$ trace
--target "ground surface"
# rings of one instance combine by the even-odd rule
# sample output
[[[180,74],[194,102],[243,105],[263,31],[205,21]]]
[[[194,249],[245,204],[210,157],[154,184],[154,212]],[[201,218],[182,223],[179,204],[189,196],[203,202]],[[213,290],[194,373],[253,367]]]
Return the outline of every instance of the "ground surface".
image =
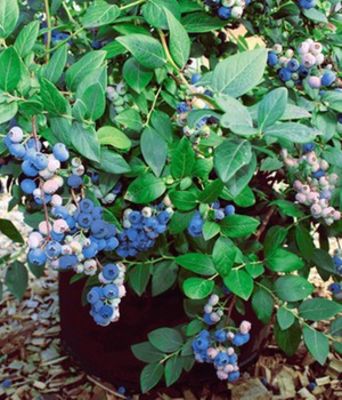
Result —
[[[0,303],[0,383],[7,379],[12,380],[12,385],[6,390],[0,384],[0,399],[27,400],[37,399],[42,400],[72,399],[87,400],[113,400],[127,397],[118,395],[115,388],[91,376],[86,375],[61,348],[59,337],[59,325],[57,279],[52,271],[42,279],[30,278],[30,287],[21,303],[14,299],[9,293],[5,292]],[[297,355],[291,359],[286,359],[271,341],[263,351],[257,364],[247,372],[237,384],[224,388],[219,395],[212,395],[211,387],[205,387],[201,394],[195,394],[188,388],[176,388],[176,396],[160,393],[158,397],[145,396],[144,399],[181,399],[190,400],[209,399],[218,400],[223,399],[246,400],[287,399],[342,399],[342,388],[339,376],[342,372],[342,359],[331,353],[326,367],[321,367],[313,361],[304,348],[301,348]],[[0,198],[0,218],[10,218],[23,233],[27,233],[19,212],[6,213],[8,199],[3,194]],[[0,234],[0,257],[18,249],[7,238]],[[323,295],[328,295],[323,283],[316,274],[312,279]],[[316,384],[315,389],[310,391],[306,388],[311,381]],[[132,395],[133,399],[141,399],[140,395]],[[0,269],[0,279],[4,278]]]

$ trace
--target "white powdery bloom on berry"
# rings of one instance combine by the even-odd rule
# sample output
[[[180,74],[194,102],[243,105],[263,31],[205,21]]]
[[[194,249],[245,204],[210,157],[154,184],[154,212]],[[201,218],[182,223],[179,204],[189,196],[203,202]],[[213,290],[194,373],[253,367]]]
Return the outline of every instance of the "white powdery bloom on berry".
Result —
[[[209,314],[210,313],[213,311],[213,307],[209,304],[206,304],[204,307],[204,312]]]
[[[71,245],[65,245],[67,244],[63,245],[62,244],[61,251],[62,255],[71,255],[73,252],[71,247],[69,246]]]
[[[207,351],[207,355],[210,359],[214,359],[217,355],[219,352],[216,348],[212,347],[209,347]]]
[[[234,371],[234,365],[230,364],[228,364],[224,366],[223,371],[228,374]]]
[[[60,161],[58,161],[51,153],[48,157],[48,164],[47,168],[50,172],[55,173],[61,166]]]
[[[231,16],[234,18],[241,18],[242,14],[243,16],[243,11],[244,11],[243,7],[239,6],[234,6],[231,11]]]
[[[322,213],[322,207],[318,204],[316,203],[312,205],[310,209],[313,216],[316,218],[320,217]]]
[[[75,175],[80,176],[84,175],[85,171],[85,167],[82,165],[79,166],[74,168],[72,168],[72,173]]]
[[[219,322],[221,317],[215,312],[212,312],[210,315],[210,320],[215,323]]]
[[[323,48],[322,45],[318,42],[314,42],[310,44],[310,49],[309,49],[312,54],[317,56],[318,54],[322,53]]]
[[[14,127],[12,127],[8,133],[8,135],[10,138],[12,142],[17,143],[21,142],[23,139],[23,135],[24,137],[23,131],[20,127],[16,126]]]
[[[47,168],[44,169],[40,171],[39,170],[39,175],[45,180],[52,178],[54,176],[54,172],[52,172]]]
[[[83,273],[84,271],[84,266],[81,264],[77,264],[74,268],[75,272],[78,273]]]
[[[29,248],[33,249],[38,248],[42,245],[44,239],[40,232],[31,232],[28,239],[28,244]]]
[[[316,62],[316,58],[313,54],[309,53],[303,55],[302,60],[303,65],[307,68],[310,68],[314,66]]]
[[[218,379],[223,380],[227,380],[228,378],[228,374],[222,370],[217,370],[216,372]]]
[[[50,179],[43,183],[42,188],[45,193],[50,194],[54,194],[59,188],[59,186],[57,182],[53,179]]]
[[[295,196],[296,201],[297,201],[302,204],[306,204],[305,203],[307,199],[306,195],[303,193],[297,193]]]
[[[242,334],[247,334],[251,329],[251,325],[252,327],[251,322],[243,320],[245,321],[242,321],[239,327],[239,329]]]
[[[118,287],[119,291],[118,293],[120,298],[125,297],[127,292],[126,293],[126,289],[124,285],[121,285]]]
[[[227,332],[227,339],[229,340],[233,340],[235,336],[236,335],[232,332],[231,331]]]

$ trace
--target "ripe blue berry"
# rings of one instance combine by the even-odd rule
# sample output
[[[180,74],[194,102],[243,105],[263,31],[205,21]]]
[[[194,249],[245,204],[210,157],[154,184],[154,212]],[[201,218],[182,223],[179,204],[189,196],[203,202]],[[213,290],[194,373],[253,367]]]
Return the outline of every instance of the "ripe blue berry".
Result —
[[[33,249],[29,251],[28,256],[28,262],[33,265],[40,266],[46,265],[45,264],[47,260],[47,257],[44,251],[38,248],[37,249]]]
[[[103,275],[106,280],[112,281],[116,279],[118,277],[119,273],[119,269],[117,265],[115,264],[108,264],[104,266],[103,271]]]
[[[25,194],[32,194],[33,192],[37,187],[36,183],[31,179],[24,179],[20,184],[20,186],[22,190]]]
[[[81,177],[73,174],[74,175],[69,176],[67,182],[68,186],[69,186],[74,189],[76,189],[80,187],[83,183],[83,181]]]
[[[58,143],[54,145],[53,149],[53,153],[56,159],[62,162],[64,162],[68,160],[69,158],[69,153],[66,147],[63,143]]]

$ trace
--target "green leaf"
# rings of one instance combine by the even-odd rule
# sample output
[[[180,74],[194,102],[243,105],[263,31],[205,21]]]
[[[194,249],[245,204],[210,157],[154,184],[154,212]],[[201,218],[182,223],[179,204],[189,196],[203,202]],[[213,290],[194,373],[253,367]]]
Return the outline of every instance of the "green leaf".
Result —
[[[106,172],[113,174],[123,174],[131,171],[131,169],[129,165],[121,155],[111,150],[102,147],[100,157],[100,162],[98,168]]]
[[[26,57],[31,51],[37,39],[39,31],[39,27],[40,25],[39,21],[32,21],[24,27],[19,33],[15,41],[14,46],[18,54],[22,57]]]
[[[304,342],[306,346],[311,354],[321,365],[325,364],[329,351],[329,342],[327,337],[322,333],[318,331],[313,328],[307,326],[303,326],[303,334]]]
[[[183,26],[167,8],[163,8],[166,15],[169,29],[169,48],[173,59],[178,66],[182,68],[184,67],[188,60],[190,55],[191,43],[190,39],[186,31]]]
[[[169,194],[172,204],[178,209],[182,211],[187,211],[191,210],[196,207],[197,203],[197,197],[195,193],[188,191],[173,191],[169,193]]]
[[[252,306],[259,320],[260,320],[265,324],[266,324],[270,321],[272,314],[274,305],[274,301],[272,296],[265,290],[261,288],[258,288],[253,295],[252,300]]]
[[[254,218],[247,216],[235,214],[224,218],[220,224],[222,233],[228,237],[233,238],[246,237],[256,232],[256,230],[259,225],[259,221]]]
[[[217,64],[212,74],[210,85],[214,91],[230,95],[235,98],[239,97],[247,92],[257,85],[261,80],[266,66],[267,56],[267,49],[260,48],[255,50],[247,51],[231,56],[227,58],[223,61]]]
[[[333,261],[332,258],[328,252],[322,249],[314,249],[312,260],[313,260],[319,271],[322,270],[322,271],[326,271],[330,273],[334,273],[335,271],[335,266]]]
[[[301,329],[299,324],[296,320],[295,323],[289,328],[285,330],[280,329],[279,325],[275,323],[275,336],[276,342],[281,349],[289,356],[291,356],[295,354],[301,341]]]
[[[218,179],[216,180],[211,182],[207,185],[205,187],[203,191],[199,194],[198,199],[200,202],[209,204],[213,202],[218,198],[221,193],[223,189],[223,183]]]
[[[27,288],[28,284],[28,271],[22,263],[16,261],[8,266],[5,277],[5,283],[10,292],[18,299],[20,300],[23,296]]]
[[[309,19],[317,23],[328,23],[328,20],[324,13],[320,11],[315,8],[311,8],[309,9],[303,9],[302,11],[305,16]]]
[[[10,220],[1,218],[0,221],[0,232],[7,236],[10,239],[14,242],[19,243],[24,243],[24,240],[21,234],[15,226]]]
[[[215,284],[213,281],[195,277],[194,277],[186,279],[183,283],[183,289],[186,296],[192,299],[201,299],[205,298],[211,294],[214,288]]]
[[[142,121],[140,115],[138,111],[134,109],[126,109],[115,117],[115,122],[116,122],[120,124],[124,127],[135,131],[140,131],[142,127]]]
[[[221,95],[215,99],[220,107],[225,113],[221,118],[220,121],[221,126],[226,127],[224,128],[229,128],[234,131],[233,127],[238,125],[250,127],[253,127],[253,123],[252,118],[247,108],[241,102],[230,96],[226,95]]]
[[[131,140],[126,136],[123,132],[116,128],[111,126],[102,126],[97,132],[98,141],[102,145],[109,145],[115,148],[123,151],[127,151],[131,148],[132,144]]]
[[[236,247],[231,240],[223,237],[220,237],[215,243],[213,250],[213,260],[217,271],[220,275],[224,277],[228,275],[233,267],[237,252],[237,248]]]
[[[120,8],[116,5],[111,5],[101,0],[97,0],[95,3],[90,5],[85,14],[81,19],[82,24],[86,28],[94,28],[105,25],[111,24],[117,19],[120,14]]]
[[[130,269],[129,274],[129,282],[134,291],[140,296],[144,293],[148,284],[150,277],[150,265],[140,264],[139,264]]]
[[[208,255],[199,253],[189,253],[176,257],[175,262],[179,265],[189,270],[198,274],[207,276],[214,275],[216,271],[212,258]]]
[[[242,270],[234,269],[229,273],[229,275],[224,278],[224,283],[230,291],[243,299],[247,301],[252,293],[253,291],[254,284],[253,280],[249,274]]]
[[[68,69],[66,73],[66,81],[67,85],[70,90],[75,91],[80,83],[85,79],[87,75],[92,73],[99,69],[104,62],[106,57],[106,52],[102,50],[96,51],[91,51],[86,54],[79,60]]]
[[[68,109],[68,102],[64,97],[53,84],[44,78],[41,78],[41,97],[43,101],[46,110],[50,113],[54,115],[59,115],[66,114]]]
[[[282,226],[274,225],[267,231],[263,245],[264,245],[264,252],[267,257],[269,256],[279,248],[284,242],[287,236],[288,232],[288,230]]]
[[[164,51],[160,43],[155,39],[149,36],[142,34],[131,34],[131,35],[119,37],[115,39],[126,48],[136,59],[142,66],[153,69],[162,67],[166,62]]]
[[[305,109],[289,103],[286,107],[284,114],[282,115],[281,120],[294,120],[299,119],[310,118],[311,114]]]
[[[183,17],[181,21],[183,25],[187,32],[192,33],[202,33],[211,32],[220,29],[226,25],[226,21],[219,18],[210,16],[205,12],[196,12],[187,14]]]
[[[17,52],[14,47],[9,47],[3,51],[0,55],[0,72],[1,70],[0,79],[0,88],[5,91],[11,92],[16,88],[20,80],[21,76],[21,64],[20,59]],[[1,4],[0,6],[0,21],[1,19]],[[0,29],[1,31],[1,24]]]
[[[285,330],[289,328],[295,322],[295,318],[294,314],[289,311],[284,307],[280,307],[277,312],[277,321],[281,330]]]
[[[157,110],[155,110],[152,114],[151,120],[152,126],[165,140],[168,144],[173,142],[173,137],[172,126],[169,115],[161,111]]]
[[[4,103],[0,104],[0,124],[2,124],[6,122],[11,120],[17,114],[18,110],[18,106],[17,102],[12,102],[10,103]]]
[[[271,270],[275,272],[290,272],[298,270],[304,267],[304,262],[297,255],[286,250],[281,248],[278,248],[271,253],[266,259],[266,266]]]
[[[249,142],[245,140],[227,140],[216,148],[214,155],[214,165],[217,173],[220,178],[223,182],[226,182],[235,175],[238,170],[249,163],[252,157],[252,153],[251,146]]]
[[[141,361],[148,363],[159,362],[164,356],[164,354],[158,350],[150,343],[146,341],[141,343],[135,344],[131,346],[131,349],[135,357]]]
[[[81,99],[86,106],[87,111],[86,115],[92,120],[95,121],[100,118],[103,114],[106,106],[105,93],[100,83],[95,83],[87,88],[84,93]]]
[[[183,339],[180,333],[175,329],[164,327],[153,330],[149,333],[148,338],[151,344],[159,350],[164,352],[171,353],[177,351],[181,347],[183,343]]]
[[[177,279],[178,266],[172,261],[167,261],[156,264],[153,269],[152,284],[152,295],[155,296],[160,295],[173,286]]]
[[[43,65],[41,72],[41,76],[53,83],[56,84],[62,75],[64,69],[66,64],[67,60],[68,45],[64,45],[55,51],[48,64]]]
[[[265,136],[271,136],[280,139],[295,143],[307,143],[313,141],[317,135],[318,131],[308,127],[308,126],[302,124],[291,122],[285,123],[279,123],[269,127],[265,131]]]
[[[165,164],[167,156],[167,144],[163,138],[153,128],[147,127],[143,132],[141,138],[140,145],[143,156],[145,161],[152,170],[154,174],[158,177],[160,176]]]
[[[161,196],[165,192],[166,188],[164,183],[162,179],[158,178],[151,174],[146,174],[135,179],[129,186],[125,197],[127,200],[137,204],[143,204],[148,203],[155,200]]]
[[[164,368],[162,364],[158,363],[152,363],[154,364],[149,364],[144,367],[141,373],[140,380],[140,384],[142,392],[145,393],[147,392],[155,386],[156,386],[162,377],[164,372]]]
[[[247,186],[252,178],[256,170],[257,166],[257,158],[255,154],[256,153],[252,153],[252,157],[249,164],[245,165],[237,171],[235,175],[225,184],[229,192],[233,196],[235,203],[237,198]]]
[[[282,300],[287,301],[293,302],[297,301],[302,300],[310,295],[313,291],[313,287],[311,283],[310,283],[304,278],[300,276],[288,275],[290,276],[283,276],[277,279],[275,283],[275,289],[276,293]]]
[[[17,0],[1,0],[0,3],[0,39],[6,39],[14,30],[16,26],[17,22],[19,18],[19,9]]]
[[[201,320],[197,319],[193,319],[186,327],[186,335],[189,336],[193,336],[200,332],[203,328],[204,327],[204,323]]]
[[[271,91],[265,96],[263,98],[258,107],[258,127],[262,130],[267,127],[271,126],[281,118],[285,111],[287,104],[287,100],[288,92],[286,88],[278,88]]]
[[[290,201],[279,199],[280,200],[275,200],[271,202],[270,201],[270,205],[274,205],[278,206],[282,213],[283,214],[287,216],[298,217],[303,217],[304,215],[303,211],[299,209],[297,205]]]
[[[315,321],[326,320],[331,318],[342,311],[342,305],[330,300],[323,298],[314,298],[306,300],[300,305],[299,310],[299,315],[303,318],[307,320]]]
[[[89,128],[85,128],[81,123],[75,122],[72,127],[72,131],[71,138],[72,144],[78,153],[82,155],[88,159],[93,161],[100,162],[100,146],[95,134],[94,130]]]
[[[195,155],[192,146],[190,142],[187,138],[183,137],[178,144],[175,149],[172,155],[171,164],[171,173],[174,178],[178,178],[180,179],[186,176],[191,176],[192,171],[195,161]]]
[[[125,63],[123,69],[123,77],[126,82],[132,89],[138,93],[141,93],[144,88],[149,84],[153,77],[153,72],[144,68],[133,58],[129,58]]]
[[[206,240],[207,241],[216,236],[220,231],[220,225],[215,222],[206,220],[204,223],[202,230],[202,233],[205,241]]]
[[[178,380],[181,374],[183,365],[182,360],[179,356],[174,356],[176,357],[173,357],[168,360],[167,361],[165,365],[165,379],[167,387],[171,386],[174,383]]]
[[[301,254],[306,260],[311,260],[313,256],[315,248],[311,234],[309,232],[303,225],[299,224],[300,225],[296,225],[295,232],[296,243]]]
[[[165,13],[165,8],[171,12],[178,20],[181,14],[179,5],[176,0],[150,0],[145,4],[143,5],[142,9],[143,15],[145,19],[148,23],[154,27],[158,28],[162,28],[164,29],[168,27],[167,19]]]

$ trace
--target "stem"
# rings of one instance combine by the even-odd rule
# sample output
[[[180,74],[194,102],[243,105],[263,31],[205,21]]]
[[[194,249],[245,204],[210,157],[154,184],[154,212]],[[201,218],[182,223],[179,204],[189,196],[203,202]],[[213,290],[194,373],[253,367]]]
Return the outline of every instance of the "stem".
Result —
[[[126,5],[122,6],[119,7],[121,11],[124,10],[128,9],[137,5],[144,3],[147,0],[137,0],[137,1],[130,3]]]
[[[51,41],[51,36],[52,38],[51,31],[51,19],[49,5],[49,0],[44,0],[45,7],[45,11],[47,23],[48,30],[47,34],[46,53],[46,62],[50,61],[49,60],[49,56]]]
[[[144,122],[144,127],[148,126],[150,119],[154,110],[156,106],[157,100],[160,94],[162,88],[161,85],[158,89],[153,101],[151,108],[148,113],[147,116],[145,124]]]
[[[259,229],[256,233],[255,236],[257,241],[259,241],[269,222],[272,216],[275,211],[275,209],[274,208],[270,208],[270,209],[266,215],[262,223],[262,224]]]
[[[138,260],[134,261],[130,261],[126,259],[124,259],[121,261],[125,264],[129,265],[144,264],[142,265],[150,264],[154,264],[161,261],[166,260],[173,260],[176,258],[172,256],[162,256],[160,257],[152,260],[140,261]]]
[[[64,0],[62,3],[62,5],[69,19],[72,23],[77,24],[77,23],[71,14],[69,9],[66,3],[65,2]]]

